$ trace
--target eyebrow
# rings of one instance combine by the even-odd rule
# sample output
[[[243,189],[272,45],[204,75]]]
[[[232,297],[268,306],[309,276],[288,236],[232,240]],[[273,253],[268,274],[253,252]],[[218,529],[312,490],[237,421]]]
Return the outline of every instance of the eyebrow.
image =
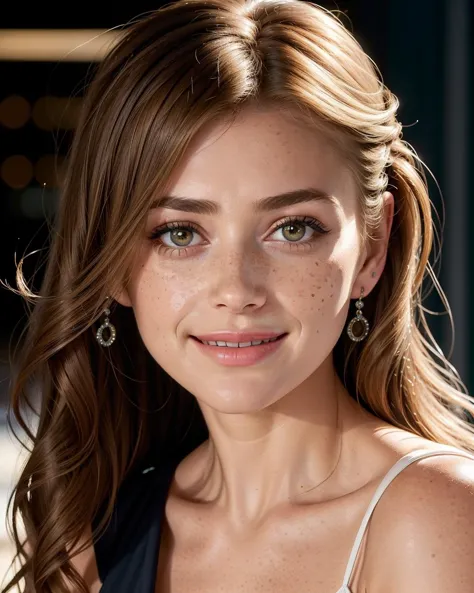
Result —
[[[253,208],[256,213],[263,213],[302,203],[317,201],[331,203],[337,206],[341,205],[336,198],[316,188],[309,187],[286,192],[254,201],[252,204]],[[196,199],[174,195],[157,198],[152,204],[151,208],[162,208],[207,215],[216,215],[220,213],[221,209],[220,205],[216,202],[206,199]]]

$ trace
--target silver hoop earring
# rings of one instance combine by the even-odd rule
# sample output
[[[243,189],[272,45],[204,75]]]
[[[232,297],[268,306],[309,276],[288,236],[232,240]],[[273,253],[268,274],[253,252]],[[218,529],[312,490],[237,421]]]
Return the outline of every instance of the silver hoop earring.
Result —
[[[116,330],[113,324],[111,324],[109,320],[110,310],[106,307],[103,312],[106,316],[104,321],[98,329],[96,334],[96,338],[99,344],[104,347],[110,347],[116,339]],[[108,339],[104,340],[103,333],[107,328],[109,335]]]
[[[360,296],[355,305],[357,310],[356,315],[350,322],[347,328],[347,334],[349,335],[350,339],[356,342],[359,342],[365,339],[368,334],[369,330],[369,323],[367,319],[362,315],[361,309],[363,308],[364,304],[362,300],[364,292],[364,290],[362,287]],[[355,324],[359,324],[361,328],[355,335],[353,329]]]

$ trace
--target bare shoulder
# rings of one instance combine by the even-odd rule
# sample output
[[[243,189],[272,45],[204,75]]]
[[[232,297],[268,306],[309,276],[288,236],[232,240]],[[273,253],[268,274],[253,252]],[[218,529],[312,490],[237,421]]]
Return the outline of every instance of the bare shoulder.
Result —
[[[85,581],[88,587],[89,593],[99,593],[102,586],[98,572],[98,570],[94,548],[93,544],[90,544],[81,552],[77,554],[75,551],[83,547],[92,538],[92,532],[89,526],[84,533],[77,545],[70,554],[70,559],[71,563]]]
[[[84,550],[77,554],[76,551],[80,549],[90,541],[92,534],[90,527],[85,530],[78,543],[69,554],[71,564],[79,574],[85,581],[90,593],[99,593],[102,586],[100,579],[93,545],[87,545]],[[31,555],[31,545],[27,540],[25,543],[25,551],[27,555]],[[74,589],[69,589],[73,593]]]
[[[89,588],[90,593],[99,593],[102,586],[98,572],[95,554],[93,546],[88,546],[85,550],[71,559],[72,564],[82,577],[83,577]]]
[[[474,492],[474,457],[468,458],[454,450],[448,454],[437,455],[415,461],[401,472],[388,487],[375,509],[367,540],[367,559],[371,585],[367,592],[383,590],[387,593],[413,593],[423,591],[434,593],[468,593],[474,589]]]
[[[85,581],[89,589],[90,593],[99,593],[102,586],[99,576],[99,572],[97,567],[97,563],[95,555],[94,547],[91,543],[80,553],[74,556],[71,553],[71,563]],[[92,533],[90,527],[81,539],[77,548],[78,550],[84,545],[86,541],[90,540]]]

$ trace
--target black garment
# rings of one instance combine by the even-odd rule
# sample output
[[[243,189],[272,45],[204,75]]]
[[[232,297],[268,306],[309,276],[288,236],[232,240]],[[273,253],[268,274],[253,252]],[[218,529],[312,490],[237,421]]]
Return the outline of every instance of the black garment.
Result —
[[[178,462],[172,459],[165,462],[142,465],[129,475],[120,487],[111,522],[103,535],[94,546],[99,575],[102,583],[101,593],[154,593],[161,528],[167,496],[172,477]],[[97,519],[92,526],[96,527]]]

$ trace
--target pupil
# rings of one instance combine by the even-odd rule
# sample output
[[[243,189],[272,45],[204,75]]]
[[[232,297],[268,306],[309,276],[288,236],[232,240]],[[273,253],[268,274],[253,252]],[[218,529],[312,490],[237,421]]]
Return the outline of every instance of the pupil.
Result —
[[[302,238],[303,235],[304,237],[304,226],[299,224],[295,224],[293,223],[288,225],[283,229],[290,229],[290,240],[296,240]],[[295,231],[298,236],[295,236]]]
[[[178,240],[178,244],[182,240],[185,244],[186,242],[186,234],[190,234],[189,231],[183,230],[174,230],[176,231],[172,231],[172,237],[173,241]]]

